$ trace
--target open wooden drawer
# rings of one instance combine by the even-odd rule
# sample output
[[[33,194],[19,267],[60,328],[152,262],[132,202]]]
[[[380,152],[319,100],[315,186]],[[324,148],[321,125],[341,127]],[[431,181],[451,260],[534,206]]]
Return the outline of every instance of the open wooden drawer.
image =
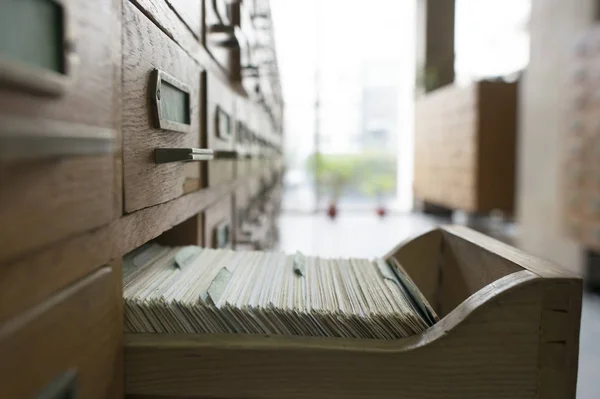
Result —
[[[559,268],[466,228],[453,226],[440,228],[403,242],[386,256],[399,260],[442,319],[422,334],[399,340],[370,340],[241,335],[143,334],[126,336],[125,362],[126,374],[125,391],[136,397],[237,398],[428,398],[575,398],[582,288],[581,280],[565,273]]]

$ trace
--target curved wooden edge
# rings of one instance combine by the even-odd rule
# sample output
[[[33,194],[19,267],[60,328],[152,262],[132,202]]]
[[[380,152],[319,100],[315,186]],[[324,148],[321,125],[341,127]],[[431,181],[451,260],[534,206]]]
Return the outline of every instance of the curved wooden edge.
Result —
[[[489,253],[495,255],[511,262],[518,266],[535,274],[541,277],[552,278],[576,278],[577,276],[566,269],[538,257],[528,254],[523,251],[466,227],[455,225],[447,225],[439,227],[441,231],[454,236],[471,243],[483,249]]]
[[[233,335],[201,335],[185,334],[163,335],[125,335],[126,394],[143,394],[231,398],[250,397],[295,399],[306,398],[396,398],[400,397],[431,398],[534,397],[538,383],[538,352],[543,291],[549,281],[542,279],[528,271],[520,271],[504,277],[484,288],[466,300],[442,320],[422,334],[401,340],[373,340]]]
[[[393,258],[399,262],[417,286],[428,301],[432,305],[436,303],[439,286],[439,273],[443,234],[436,228],[413,236],[406,239],[401,242],[384,256],[385,259]]]
[[[505,277],[486,287],[470,297],[449,314],[423,333],[403,339],[391,340],[303,337],[295,337],[271,335],[229,334],[125,334],[126,346],[131,349],[137,348],[158,349],[166,350],[191,348],[198,349],[206,348],[228,350],[280,350],[284,349],[305,350],[333,350],[367,352],[400,352],[414,350],[432,343],[448,335],[454,329],[470,317],[486,313],[488,307],[495,307],[494,302],[510,294],[511,290],[521,286],[525,286],[539,278],[532,273],[527,271],[521,271]]]

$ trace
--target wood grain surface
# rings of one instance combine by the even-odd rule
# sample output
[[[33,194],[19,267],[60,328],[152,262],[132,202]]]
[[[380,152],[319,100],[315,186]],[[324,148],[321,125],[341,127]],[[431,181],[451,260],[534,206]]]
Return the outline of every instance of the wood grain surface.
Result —
[[[202,70],[184,51],[131,4],[127,3],[124,8],[123,56],[123,142],[125,211],[130,212],[170,200],[183,194],[186,181],[188,177],[195,180],[199,180],[204,162],[189,163],[179,162],[157,165],[153,160],[155,148],[199,148],[200,139],[199,103],[201,94],[200,81]],[[163,71],[187,85],[190,89],[191,127],[189,133],[175,132],[154,128],[150,114],[148,85],[151,72],[156,69]]]
[[[107,224],[115,218],[115,208],[118,196],[114,189],[115,178],[114,159],[112,155],[97,156],[71,157],[28,162],[16,162],[0,164],[0,221],[0,263],[16,257],[48,244],[56,242],[69,236]]]
[[[203,0],[166,0],[176,12],[178,16],[182,19],[197,39],[201,40],[203,35]]]
[[[116,381],[115,368],[122,360],[122,328],[119,301],[115,294],[115,279],[112,270],[106,267],[82,279],[38,306],[0,326],[0,357],[2,358],[0,378],[0,398],[20,398],[37,396],[54,380],[69,370],[76,371],[76,387],[77,397],[86,398],[106,398],[120,391],[114,385],[120,383]]]
[[[488,212],[497,208],[511,215],[513,210],[515,191],[515,161],[517,84],[500,82],[477,82],[467,87],[449,85],[424,95],[416,101],[415,140],[415,173],[414,190],[417,197],[437,205],[473,212]]]
[[[430,304],[435,308],[438,301],[437,295],[439,287],[440,277],[440,256],[442,248],[442,233],[438,230],[433,230],[416,237],[412,237],[405,240],[400,243],[386,254],[385,258],[393,257],[399,262],[418,287]]]
[[[142,210],[125,216],[107,225],[90,232],[67,238],[21,257],[0,263],[0,279],[2,286],[0,293],[0,321],[3,321],[36,304],[53,293],[91,272],[99,266],[118,258],[203,211],[207,207],[234,190],[239,182],[234,182],[230,184],[198,191],[181,197],[172,201]]]
[[[446,300],[445,306],[456,305],[445,310],[440,321],[422,334],[399,340],[358,340],[242,335],[169,334],[126,335],[126,393],[136,395],[159,395],[185,397],[340,398],[502,398],[575,398],[575,393],[582,292],[582,281],[564,273],[558,267],[533,258],[483,235],[464,228],[445,227],[409,240],[389,254],[404,259],[406,269],[418,273],[413,278],[428,281],[428,273],[418,269],[424,263],[429,273],[439,277],[438,292],[431,295]],[[415,254],[416,259],[406,258],[409,253]],[[435,256],[426,254],[426,245]]]
[[[509,84],[498,82],[481,82],[478,86],[480,102],[479,128],[481,132],[479,138],[477,156],[477,165],[480,165],[476,182],[478,202],[478,209],[487,210],[498,208],[512,214],[514,209],[516,190],[517,125],[518,89],[518,83]]]
[[[226,81],[227,75],[224,69],[216,63],[211,56],[203,46],[201,41],[205,38],[203,33],[199,39],[185,25],[178,16],[164,0],[131,0],[133,4],[137,7],[162,30],[177,43],[192,57],[198,62],[207,70],[214,74],[218,75]],[[176,1],[185,2],[190,0],[174,0]],[[202,4],[204,0],[198,0]],[[204,15],[203,8],[201,11]]]
[[[8,88],[0,87],[0,113],[13,116],[34,117],[67,121],[82,124],[110,128],[115,128],[114,111],[116,94],[114,88],[118,83],[114,68],[115,57],[112,46],[113,31],[121,31],[114,16],[120,8],[116,1],[98,0],[87,1],[68,1],[68,10],[72,21],[74,36],[74,46],[78,61],[74,68],[72,81],[65,94],[59,97],[45,97],[33,95],[18,88]]]
[[[243,397],[282,398],[445,398],[536,398],[538,394],[538,351],[543,282],[530,271],[522,271],[503,278],[470,297],[445,318],[423,334],[406,339],[389,341],[293,338],[258,336],[220,335],[126,335],[126,393],[143,394],[232,398]]]
[[[195,245],[204,246],[204,239],[205,235],[204,230],[204,213],[199,213],[201,214],[195,215],[160,235],[156,240],[159,244],[170,246],[180,246]]]

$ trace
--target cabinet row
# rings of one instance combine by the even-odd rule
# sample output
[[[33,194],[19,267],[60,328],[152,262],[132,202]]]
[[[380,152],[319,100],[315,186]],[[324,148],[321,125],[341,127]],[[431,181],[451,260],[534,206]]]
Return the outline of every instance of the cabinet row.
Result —
[[[0,221],[1,261],[72,235],[103,226],[122,215],[172,200],[186,193],[230,183],[239,177],[255,174],[279,161],[282,140],[263,108],[203,67],[131,2],[105,1],[73,2],[57,2],[46,14],[63,17],[39,21],[47,30],[58,29],[66,39],[54,42],[48,36],[46,45],[62,52],[58,60],[43,54],[33,57],[29,51],[0,47],[0,182]],[[36,42],[47,35],[34,32],[23,37],[23,48],[36,48]],[[30,2],[19,2],[11,11],[17,15],[30,15],[19,5]],[[115,35],[119,30],[122,18],[122,35]]]
[[[31,397],[58,397],[113,398],[122,397],[123,381],[123,346],[121,258],[106,266],[98,269],[47,298],[40,304],[20,314],[0,327],[0,357],[12,367],[0,376],[0,397],[12,398]],[[152,241],[165,245],[200,245],[213,248],[260,249],[272,248],[277,237],[276,219],[281,192],[281,171],[263,174],[261,179],[250,179],[247,184],[242,184],[231,194],[226,195],[197,215],[181,223]],[[135,250],[132,254],[135,262]]]
[[[416,100],[414,186],[415,196],[422,201],[452,209],[458,209],[475,213],[498,209],[510,214],[514,208],[517,116],[517,83],[482,81],[465,86],[450,85],[426,94]]]
[[[224,69],[231,80],[242,84],[245,90],[264,103],[266,109],[276,125],[280,119],[282,103],[270,8],[267,0],[140,0],[135,2],[146,11],[151,12],[160,7],[161,1],[165,1],[171,6],[193,35],[206,49],[217,63]]]

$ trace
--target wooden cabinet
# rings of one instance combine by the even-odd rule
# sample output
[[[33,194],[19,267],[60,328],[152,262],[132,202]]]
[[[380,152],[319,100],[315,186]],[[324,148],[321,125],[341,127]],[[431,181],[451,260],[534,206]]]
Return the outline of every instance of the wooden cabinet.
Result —
[[[120,30],[117,1],[85,1],[41,2],[4,2],[0,7],[5,32],[0,47],[0,183],[0,262],[76,234],[108,224],[120,214],[120,171],[118,167],[120,71],[117,66],[120,55]]]
[[[234,98],[232,90],[223,82],[213,74],[209,74],[207,82],[207,139],[208,147],[215,152],[214,159],[208,166],[208,186],[212,187],[230,182],[236,177],[236,161],[238,157],[238,153],[235,147],[235,128],[236,120],[234,112]]]
[[[599,87],[597,78],[597,71],[600,64],[600,27],[594,27],[581,35],[577,43],[573,46],[568,66],[567,83],[568,90],[564,93],[565,112],[567,117],[563,126],[560,186],[563,218],[563,231],[570,237],[583,244],[587,248],[600,251],[600,132],[598,118],[600,111],[598,100]]]
[[[243,397],[299,399],[304,398],[426,398],[430,399],[503,397],[512,398],[571,398],[575,397],[582,281],[564,273],[562,269],[463,227],[447,226],[404,241],[385,256],[399,261],[436,309],[442,319],[422,334],[404,339],[374,340],[251,334],[127,334],[125,347],[126,389],[128,394],[162,397],[238,398]]]
[[[255,116],[260,105],[246,93],[232,71],[240,71],[235,35],[228,37],[235,4],[225,0],[17,0],[0,2],[0,198],[0,397],[13,399],[37,397],[124,398],[122,281],[121,258],[148,243],[234,248],[234,191],[251,183],[256,212],[263,212],[259,196],[261,176],[266,172],[241,155],[258,155],[262,127]],[[206,6],[226,17],[221,25],[205,12]],[[205,27],[211,31],[211,40],[205,44]]]
[[[512,214],[514,207],[515,183],[517,83],[479,82],[466,87],[448,86],[427,94],[416,101],[415,140],[414,191],[416,197],[430,203],[453,209],[459,209],[471,212],[486,212],[496,209]]]
[[[201,149],[201,102],[203,69],[132,4],[126,3],[124,8],[123,75],[123,142],[125,211],[130,212],[170,200],[201,187],[203,162],[187,161],[183,159],[160,163],[157,157],[157,150],[170,150]]]
[[[115,287],[115,281],[121,277],[107,266],[75,283],[19,317],[0,326],[0,356],[3,366],[0,375],[0,398],[52,397],[113,398],[122,395],[122,367],[122,319],[121,298]]]

